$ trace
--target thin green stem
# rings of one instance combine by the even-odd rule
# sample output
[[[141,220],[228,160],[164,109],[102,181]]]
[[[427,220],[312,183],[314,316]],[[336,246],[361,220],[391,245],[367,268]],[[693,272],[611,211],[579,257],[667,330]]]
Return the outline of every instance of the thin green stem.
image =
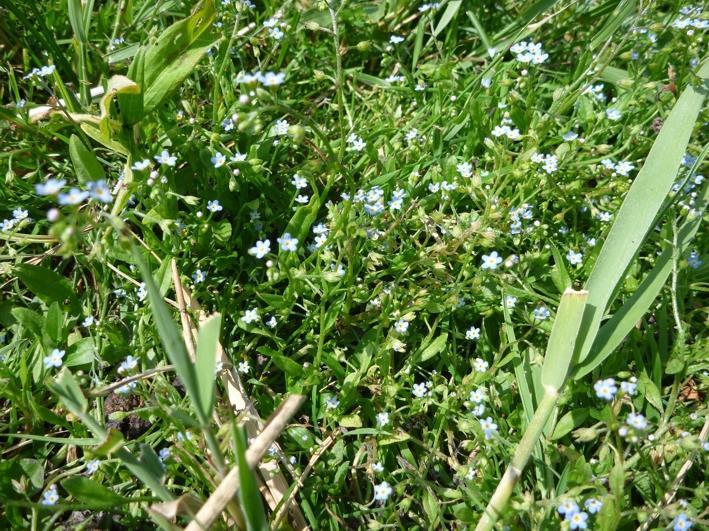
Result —
[[[519,479],[541,435],[548,420],[552,415],[558,399],[558,391],[551,387],[546,387],[544,396],[539,405],[516,450],[511,463],[507,469],[476,528],[476,531],[483,531],[492,529],[507,505],[515,486]]]
[[[338,104],[338,117],[340,132],[340,143],[338,155],[338,161],[341,163],[344,157],[345,149],[344,96],[344,72],[342,66],[342,60],[340,50],[340,41],[339,28],[337,22],[337,12],[332,8],[332,3],[328,3],[329,10],[333,28],[333,35],[336,63],[336,92]]]

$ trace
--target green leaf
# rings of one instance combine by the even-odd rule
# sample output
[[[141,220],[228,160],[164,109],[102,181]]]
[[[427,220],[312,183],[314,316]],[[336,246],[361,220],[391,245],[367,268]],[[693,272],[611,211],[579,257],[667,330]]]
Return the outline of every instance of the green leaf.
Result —
[[[584,363],[576,368],[574,378],[578,379],[583,377],[602,363],[619,345],[636,324],[649,309],[665,284],[672,270],[672,265],[674,248],[672,244],[668,243],[665,249],[656,260],[653,268],[646,276],[633,294],[628,298],[617,312],[607,321],[601,327],[591,348],[591,353]],[[697,232],[702,221],[702,215],[698,215],[685,221],[678,231],[677,238],[677,252],[682,254],[688,250]],[[701,196],[696,198],[695,209],[701,213],[705,210],[709,195],[709,187],[705,186]]]
[[[67,7],[67,14],[73,31],[76,37],[79,41],[84,43],[87,42],[87,36],[84,30],[83,12],[82,7],[81,0],[68,0]]]
[[[254,472],[248,465],[245,454],[246,452],[246,435],[243,426],[236,427],[235,439],[240,486],[238,498],[240,505],[246,521],[246,527],[248,531],[267,531],[269,529],[263,504],[257,485]]]
[[[39,266],[27,264],[20,264],[15,267],[15,272],[17,276],[27,287],[30,291],[49,304],[50,303],[56,301],[63,304],[68,300],[72,305],[76,305],[77,301],[73,288],[69,281],[64,277],[52,270]]]
[[[192,71],[196,65],[204,56],[209,48],[217,39],[210,31],[216,15],[212,0],[206,0],[198,5],[191,16],[172,25],[159,36],[156,43],[148,47],[145,53],[144,68],[144,112],[148,113],[160,104]]]
[[[444,332],[431,342],[421,353],[421,361],[425,361],[435,356],[441,352],[446,346],[448,337],[448,333]]]
[[[417,24],[415,41],[413,53],[412,66],[411,70],[415,71],[417,63],[421,53],[423,45],[423,40],[425,27],[426,23],[426,19],[422,17]]]
[[[551,440],[556,440],[562,438],[584,422],[588,416],[588,409],[584,408],[585,409],[576,409],[568,412],[559,420],[554,429]]]
[[[643,370],[639,375],[639,389],[642,396],[661,414],[664,412],[664,407],[660,391],[653,381],[648,376]]]
[[[106,431],[104,428],[91,414],[87,413],[88,403],[81,390],[77,382],[69,369],[63,368],[55,380],[49,383],[48,386],[52,392],[58,396],[60,400],[66,408],[83,422],[96,437],[101,438],[105,437]]]
[[[145,47],[140,47],[135,55],[127,73],[127,77],[135,82],[136,86],[140,89],[138,92],[128,93],[118,93],[117,99],[123,123],[127,125],[132,125],[139,122],[144,117],[144,110],[143,106],[144,96],[143,90],[144,80],[144,71],[145,51]]]
[[[88,149],[77,135],[73,134],[70,138],[69,145],[70,156],[74,167],[77,178],[80,183],[86,183],[90,181],[95,181],[105,179],[105,173],[102,166],[92,151]]]
[[[586,364],[596,364],[598,355],[589,356],[604,314],[620,281],[638,252],[649,231],[656,223],[656,219],[674,182],[691,134],[704,100],[704,92],[701,88],[690,85],[682,93],[664,124],[647,157],[624,200],[596,261],[586,287],[589,293],[587,309],[582,328],[584,335],[577,347],[576,356],[579,361]],[[709,60],[704,60],[698,75],[704,83],[709,76]]]
[[[271,358],[276,366],[284,372],[291,376],[297,377],[301,377],[305,375],[305,370],[301,364],[268,347],[262,346],[257,349],[258,352]]]
[[[33,333],[37,338],[42,338],[43,318],[38,313],[27,308],[19,307],[11,308],[11,314],[16,321],[23,327]]]
[[[43,330],[47,346],[58,346],[61,342],[62,338],[64,315],[60,307],[59,303],[55,301],[49,307],[46,315],[44,319],[44,325]]]
[[[96,358],[96,351],[93,338],[87,337],[79,340],[67,348],[67,356],[64,363],[65,366],[70,367],[91,364]]]
[[[562,293],[571,286],[571,279],[563,259],[556,246],[552,244],[550,244],[551,249],[555,264],[551,270],[551,276],[552,280],[559,291],[559,293]]]
[[[93,455],[105,457],[110,456],[122,448],[123,448],[125,441],[122,433],[118,430],[114,428],[109,428],[105,440],[92,451]]]
[[[169,359],[174,366],[177,374],[184,385],[187,393],[190,398],[195,409],[202,415],[199,406],[200,395],[194,365],[190,359],[181,336],[168,308],[159,292],[149,268],[135,247],[133,253],[146,285],[149,300],[159,337]],[[206,421],[202,417],[201,421]]]
[[[42,462],[38,460],[29,458],[22,458],[19,462],[22,469],[34,488],[38,489],[42,488],[44,481],[44,468]]]
[[[209,419],[211,415],[215,400],[215,386],[216,382],[215,373],[216,362],[221,322],[221,317],[218,313],[208,319],[201,325],[197,339],[196,358],[196,375],[198,388],[200,397],[199,402],[203,418]]]
[[[130,500],[119,495],[100,483],[87,477],[76,475],[61,481],[62,487],[79,502],[95,508],[108,508],[117,505],[128,503]]]
[[[568,287],[562,297],[552,329],[551,335],[549,339],[541,374],[541,382],[544,387],[551,387],[558,391],[563,385],[568,374],[581,324],[587,299],[590,294],[586,291],[576,291]]]
[[[433,33],[434,37],[438,36],[449,24],[457,14],[458,11],[462,3],[462,0],[453,0],[448,2],[446,8]]]

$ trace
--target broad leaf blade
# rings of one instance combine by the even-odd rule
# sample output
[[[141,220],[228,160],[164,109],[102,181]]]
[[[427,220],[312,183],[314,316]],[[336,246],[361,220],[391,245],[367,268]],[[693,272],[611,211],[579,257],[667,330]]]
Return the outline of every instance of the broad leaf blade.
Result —
[[[245,457],[246,449],[246,436],[243,426],[236,427],[235,438],[240,485],[239,494],[239,500],[246,522],[247,531],[266,531],[269,529],[260,493],[258,489],[253,470],[249,467]]]
[[[197,341],[196,358],[196,374],[200,398],[199,405],[203,417],[208,419],[211,414],[215,399],[215,372],[217,352],[217,347],[219,340],[221,317],[219,314],[215,314],[205,321],[200,327]]]
[[[620,209],[598,257],[586,286],[589,296],[586,313],[582,329],[584,336],[577,346],[578,362],[593,364],[593,360],[586,361],[600,326],[602,318],[622,277],[637,254],[649,231],[656,222],[656,218],[673,184],[695,123],[704,101],[703,89],[690,85],[684,90],[664,124],[642,168],[635,179]],[[698,74],[704,84],[709,76],[709,60],[705,60]]]
[[[582,320],[586,301],[589,296],[588,291],[578,291],[568,288],[562,296],[549,340],[541,374],[541,382],[544,387],[551,387],[558,391],[564,384],[573,358],[574,350]]]
[[[134,256],[137,262],[146,285],[149,300],[158,333],[164,348],[169,359],[174,366],[179,377],[185,386],[187,393],[196,409],[199,411],[199,395],[194,365],[190,359],[183,341],[176,325],[156,285],[150,270],[138,251],[134,249]]]

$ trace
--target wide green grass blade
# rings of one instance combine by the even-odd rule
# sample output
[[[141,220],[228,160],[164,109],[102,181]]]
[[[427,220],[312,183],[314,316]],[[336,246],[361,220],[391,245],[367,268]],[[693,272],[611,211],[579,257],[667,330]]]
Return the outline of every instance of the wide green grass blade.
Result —
[[[642,316],[646,313],[660,292],[672,270],[673,246],[669,245],[656,260],[655,265],[634,293],[612,317],[601,327],[591,348],[591,354],[584,363],[575,369],[574,378],[581,378],[597,367],[616,349]],[[702,214],[686,221],[679,229],[677,240],[680,254],[686,253],[697,232],[702,221]],[[703,212],[709,199],[709,187],[705,187],[701,198],[697,203],[695,207],[699,212]]]
[[[136,249],[133,253],[142,275],[148,292],[148,297],[159,336],[167,355],[184,385],[187,393],[192,401],[195,408],[200,414],[202,410],[199,406],[199,393],[194,365],[190,359],[177,327],[161,295],[150,270]]]
[[[240,487],[238,494],[239,502],[245,518],[246,524],[247,531],[268,531],[269,528],[261,496],[256,482],[254,470],[249,467],[246,458],[246,434],[242,425],[235,428],[235,438]]]
[[[638,252],[648,233],[655,223],[657,216],[673,184],[703,102],[705,89],[691,85],[684,90],[664,124],[643,166],[633,183],[617,215],[616,219],[602,248],[586,286],[589,296],[586,313],[582,327],[583,339],[577,346],[577,361],[588,365],[594,363],[593,358],[587,360],[604,314],[621,279]],[[704,60],[698,75],[704,85],[709,75],[709,61]]]
[[[562,296],[549,340],[541,373],[541,382],[545,389],[550,387],[558,391],[563,385],[566,380],[573,357],[576,342],[584,313],[585,305],[590,293],[586,291],[577,291],[567,287]]]
[[[221,317],[218,313],[212,316],[201,325],[197,341],[196,358],[196,374],[199,393],[200,397],[199,402],[199,406],[202,412],[203,418],[209,418],[211,414],[215,399],[215,372],[217,352],[217,346],[219,339],[221,321]]]

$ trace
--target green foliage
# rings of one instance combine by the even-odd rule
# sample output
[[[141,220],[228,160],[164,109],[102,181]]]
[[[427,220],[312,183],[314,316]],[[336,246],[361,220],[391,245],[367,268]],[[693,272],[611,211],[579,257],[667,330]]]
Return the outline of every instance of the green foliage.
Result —
[[[685,518],[699,529],[706,521],[704,399],[709,391],[706,324],[706,127],[705,12],[678,0],[370,2],[185,2],[5,1],[0,13],[0,96],[0,405],[0,529],[184,526],[229,470],[239,463],[241,496],[230,501],[214,528],[237,522],[247,528],[449,529],[497,524],[512,529],[570,528],[559,508],[567,500],[588,514],[588,529],[673,528]],[[253,471],[242,463],[249,443],[234,427],[244,424],[251,440],[279,403],[294,391],[309,398]],[[271,506],[286,493],[291,509]],[[513,480],[499,481],[511,463]],[[479,523],[489,502],[496,511]]]

